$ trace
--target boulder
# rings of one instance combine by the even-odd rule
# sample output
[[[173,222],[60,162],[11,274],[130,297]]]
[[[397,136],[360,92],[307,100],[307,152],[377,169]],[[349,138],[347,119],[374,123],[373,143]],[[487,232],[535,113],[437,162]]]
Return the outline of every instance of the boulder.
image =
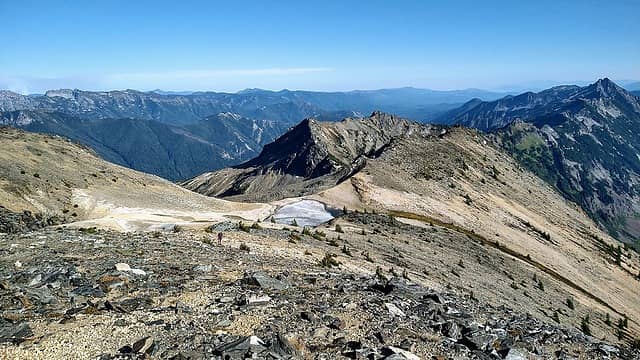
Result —
[[[515,348],[511,348],[513,349],[510,349],[505,358],[505,360],[527,360],[531,358],[530,354],[525,350]]]
[[[243,279],[243,283],[253,286],[260,287],[264,289],[275,290],[283,290],[288,289],[290,285],[286,282],[275,279],[262,272],[253,272],[255,273],[245,275]]]
[[[11,323],[7,321],[0,320],[0,343],[9,343],[19,344],[25,341],[30,338],[34,335],[32,330],[27,322],[23,322],[16,324]]]
[[[116,270],[122,272],[130,272],[136,275],[146,276],[146,273],[144,270],[132,268],[127,264],[125,263],[116,263],[115,266]]]
[[[406,315],[403,311],[394,304],[392,303],[384,303],[385,306],[389,312],[393,317],[405,317]]]
[[[420,360],[421,358],[414,354],[409,351],[402,349],[398,347],[390,346],[383,347],[381,353],[385,356],[384,360]]]

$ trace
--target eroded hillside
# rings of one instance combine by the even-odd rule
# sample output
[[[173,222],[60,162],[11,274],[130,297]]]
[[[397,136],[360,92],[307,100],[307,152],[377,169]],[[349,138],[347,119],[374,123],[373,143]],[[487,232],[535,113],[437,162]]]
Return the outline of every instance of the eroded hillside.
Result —
[[[105,161],[95,156],[91,150],[59,137],[29,133],[5,127],[0,129],[0,141],[2,148],[0,156],[0,205],[14,211],[28,210],[37,213],[61,216],[72,222],[85,221],[87,226],[95,224],[119,230],[143,229],[164,224],[178,224],[201,220],[222,220],[225,214],[233,217],[237,213],[255,219],[267,216],[270,210],[269,206],[232,203],[195,194],[158,177],[134,171]]]
[[[640,144],[636,135],[640,129],[640,99],[617,85],[606,77],[586,87],[570,86],[555,87],[538,93],[527,93],[490,102],[473,102],[446,115],[451,123],[492,131],[491,137],[496,144],[508,152],[524,166],[549,183],[568,199],[577,203],[599,224],[607,229],[610,234],[620,240],[634,244],[640,239],[640,228],[637,217],[640,210],[640,161],[639,154]]]
[[[637,299],[639,294],[637,276],[640,270],[637,254],[633,250],[628,251],[604,232],[576,205],[567,201],[543,181],[521,167],[508,156],[489,145],[480,133],[460,128],[455,128],[442,136],[412,136],[397,142],[377,158],[367,160],[367,165],[347,182],[314,197],[337,206],[341,205],[391,214],[400,220],[414,225],[427,227],[438,224],[458,233],[466,234],[469,241],[498,250],[505,264],[518,263],[525,269],[514,272],[507,266],[501,270],[509,274],[517,274],[542,272],[559,290],[548,292],[534,302],[543,315],[551,316],[570,296],[599,315],[595,317],[604,322],[607,313],[627,314],[638,331]],[[475,277],[467,284],[484,289],[478,292],[500,302],[531,305],[531,292],[518,286],[518,282],[507,277],[500,280],[488,275],[499,273],[495,271],[474,271]],[[505,287],[516,288],[517,297],[505,296]],[[578,327],[581,321],[579,317],[571,320]],[[460,257],[474,257],[471,252]],[[609,332],[613,335],[616,330],[610,327]],[[416,252],[416,258],[425,252]]]

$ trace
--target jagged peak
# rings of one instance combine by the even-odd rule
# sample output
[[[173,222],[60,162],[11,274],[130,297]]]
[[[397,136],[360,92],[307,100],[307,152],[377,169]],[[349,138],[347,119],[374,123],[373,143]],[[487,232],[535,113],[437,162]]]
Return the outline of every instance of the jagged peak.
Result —
[[[580,95],[585,95],[593,97],[603,97],[607,98],[612,97],[618,94],[625,94],[627,91],[620,87],[614,82],[606,77],[597,80],[596,82],[584,88],[584,90]]]
[[[372,113],[369,117],[369,119],[374,119],[388,121],[390,121],[405,120],[400,117],[396,115],[378,110],[377,110],[372,112]]]
[[[372,112],[370,116],[356,119],[363,122],[372,122],[376,124],[386,126],[400,124],[400,123],[405,124],[410,123],[411,121],[401,117],[394,114],[388,113],[381,111],[377,110]],[[344,120],[350,120],[348,118]]]
[[[409,134],[416,130],[420,125],[397,116],[379,111],[374,111],[369,117],[359,118],[346,118],[338,122],[323,122],[307,117],[273,142],[265,146],[259,156],[245,163],[238,166],[238,168],[259,167],[263,169],[267,168],[296,176],[309,177],[324,175],[351,166],[353,161],[361,156],[378,150],[394,138]],[[365,136],[351,136],[355,131]]]
[[[605,77],[596,81],[593,85],[599,88],[607,90],[615,89],[618,90],[618,89],[623,90],[617,84],[608,78]]]
[[[300,129],[307,129],[311,132],[318,130],[320,126],[320,122],[316,119],[312,117],[309,117],[304,119],[297,124],[291,127],[289,131],[294,131]]]
[[[598,79],[595,83],[596,84],[600,84],[606,86],[610,86],[611,84],[615,85],[615,83],[607,77],[603,77],[605,78]]]
[[[370,117],[378,117],[393,116],[392,114],[384,112],[379,110],[376,110],[371,113]]]

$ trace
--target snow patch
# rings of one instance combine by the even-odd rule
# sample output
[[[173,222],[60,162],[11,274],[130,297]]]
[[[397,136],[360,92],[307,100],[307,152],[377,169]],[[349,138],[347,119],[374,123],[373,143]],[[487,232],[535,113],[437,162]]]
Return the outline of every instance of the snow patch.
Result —
[[[285,205],[276,211],[273,217],[276,223],[285,224],[293,224],[294,218],[298,226],[317,226],[333,219],[334,217],[326,208],[323,203],[313,200],[302,200],[294,203]]]

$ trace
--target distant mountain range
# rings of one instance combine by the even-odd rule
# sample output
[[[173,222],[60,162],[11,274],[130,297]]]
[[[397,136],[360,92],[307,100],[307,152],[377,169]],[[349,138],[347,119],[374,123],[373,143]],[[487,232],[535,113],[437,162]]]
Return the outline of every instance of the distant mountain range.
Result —
[[[571,86],[556,87],[537,93],[530,92],[489,102],[474,100],[438,118],[444,122],[491,131],[496,143],[507,150],[523,165],[554,186],[569,199],[579,204],[598,222],[619,238],[627,240],[640,239],[640,223],[637,218],[640,213],[640,139],[637,135],[640,131],[640,99],[605,78],[585,87]]]
[[[551,184],[567,198],[581,205],[590,216],[621,240],[640,239],[640,223],[636,220],[640,210],[640,141],[636,136],[640,131],[640,99],[607,79],[603,79],[587,86],[559,86],[536,93],[532,92],[507,96],[475,90],[442,92],[409,88],[328,93],[284,90],[278,92],[250,89],[235,94],[217,93],[194,93],[187,95],[165,95],[133,91],[89,92],[74,90],[50,91],[41,96],[24,96],[6,91],[0,92],[0,123],[33,131],[63,135],[89,146],[107,160],[173,180],[189,179],[205,172],[246,163],[230,171],[233,184],[211,178],[190,183],[193,187],[210,194],[239,195],[253,188],[264,188],[269,182],[283,185],[277,190],[288,195],[318,186],[318,182],[308,181],[328,168],[334,182],[349,173],[344,164],[351,164],[356,158],[343,159],[335,153],[351,142],[350,137],[357,133],[377,143],[378,134],[351,124],[308,133],[336,140],[334,144],[325,148],[309,147],[295,136],[286,143],[281,139],[270,148],[299,147],[317,155],[332,155],[332,161],[309,164],[297,162],[298,157],[266,165],[263,148],[306,117],[328,122],[348,117],[361,118],[364,112],[376,107],[417,118],[430,112],[434,123],[465,126],[489,132],[496,145],[505,149],[524,166]],[[307,120],[293,129],[299,131],[318,128],[317,121]],[[379,124],[381,130],[390,131],[385,120]],[[294,167],[302,172],[289,174]],[[357,156],[369,156],[368,151]],[[452,105],[466,100],[461,106]]]
[[[352,111],[368,114],[376,110],[392,112],[421,121],[429,120],[437,113],[457,106],[473,98],[488,100],[497,99],[507,94],[475,89],[444,91],[410,88],[338,92],[289,91],[291,90],[273,91],[257,89],[249,89],[236,93],[201,92],[179,93],[159,91],[143,92],[133,90],[98,92],[65,89],[48,91],[43,95],[22,95],[8,91],[0,91],[0,111],[27,110],[56,111],[87,118],[122,118],[126,117],[157,121],[175,125],[184,124],[197,121],[205,117],[223,112],[235,113],[248,118],[282,121],[294,124],[306,117],[314,116],[329,112]]]
[[[480,90],[440,91],[410,88],[341,92],[281,91],[277,92],[257,89],[248,89],[235,94],[210,92],[176,93],[158,91],[142,92],[132,90],[101,92],[62,89],[48,91],[43,95],[25,96],[8,91],[0,91],[0,124],[23,128],[27,130],[66,136],[91,147],[102,157],[119,164],[174,180],[183,180],[204,172],[238,164],[259,154],[263,145],[270,142],[303,119],[312,117],[322,121],[336,120],[352,116],[362,116],[378,109],[404,114],[414,119],[427,120],[472,98],[495,99],[505,95]]]
[[[624,88],[630,91],[640,91],[640,81],[636,82],[630,83],[624,85]]]

